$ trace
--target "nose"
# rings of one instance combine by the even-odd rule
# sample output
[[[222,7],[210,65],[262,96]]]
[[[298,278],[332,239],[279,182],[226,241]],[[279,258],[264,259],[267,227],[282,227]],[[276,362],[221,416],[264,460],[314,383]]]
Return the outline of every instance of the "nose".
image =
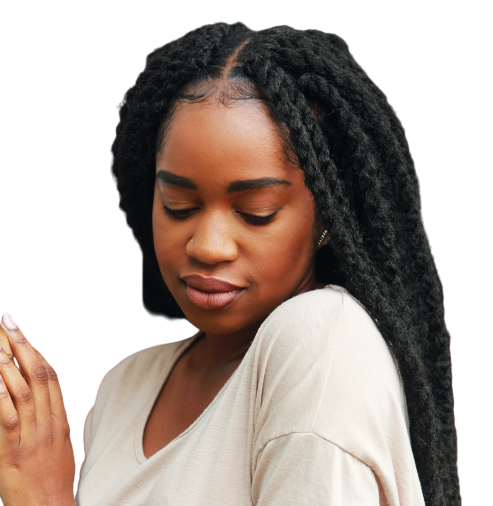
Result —
[[[231,220],[224,216],[223,212],[217,210],[215,211],[205,212],[201,218],[197,223],[193,236],[188,242],[186,247],[186,251],[188,255],[205,264],[214,264],[222,262],[233,262],[237,257],[238,252]]]

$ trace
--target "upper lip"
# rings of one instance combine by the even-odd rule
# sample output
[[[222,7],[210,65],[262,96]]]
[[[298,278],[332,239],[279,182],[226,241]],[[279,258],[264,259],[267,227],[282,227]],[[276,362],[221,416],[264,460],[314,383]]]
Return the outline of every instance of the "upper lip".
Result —
[[[200,275],[196,274],[189,274],[189,275],[180,276],[188,285],[192,287],[200,290],[214,293],[232,291],[244,288],[221,279],[213,277],[204,277]]]

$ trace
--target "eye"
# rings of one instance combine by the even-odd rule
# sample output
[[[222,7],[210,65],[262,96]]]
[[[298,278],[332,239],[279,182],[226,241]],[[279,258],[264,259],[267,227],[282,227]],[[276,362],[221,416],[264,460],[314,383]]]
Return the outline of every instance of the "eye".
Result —
[[[250,224],[258,226],[265,225],[271,222],[275,216],[279,211],[279,210],[274,213],[268,216],[260,216],[247,214],[236,211],[235,212],[243,216],[246,221]],[[187,219],[191,215],[189,214],[197,208],[193,208],[181,210],[175,210],[171,209],[164,205],[163,207],[167,214],[178,220],[183,220]]]

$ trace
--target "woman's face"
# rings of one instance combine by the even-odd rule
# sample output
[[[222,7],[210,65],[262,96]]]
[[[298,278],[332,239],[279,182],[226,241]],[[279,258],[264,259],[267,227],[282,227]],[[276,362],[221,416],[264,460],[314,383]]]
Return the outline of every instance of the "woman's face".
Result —
[[[302,170],[288,161],[284,152],[280,133],[261,102],[254,100],[240,100],[228,108],[213,97],[204,102],[179,104],[172,119],[156,161],[156,178],[153,208],[153,231],[155,251],[163,279],[188,320],[199,329],[211,334],[223,334],[257,329],[261,323],[279,304],[296,295],[315,288],[314,266],[315,244],[323,228],[314,224],[315,213],[313,196],[304,185]],[[181,277],[193,274],[202,278],[215,277],[237,285],[242,290],[213,295],[192,288],[198,281],[189,278],[187,284]],[[277,181],[270,184],[250,182],[266,178]],[[181,216],[169,214],[170,210],[181,212]],[[208,285],[202,289],[215,290]],[[215,289],[224,292],[224,288]]]

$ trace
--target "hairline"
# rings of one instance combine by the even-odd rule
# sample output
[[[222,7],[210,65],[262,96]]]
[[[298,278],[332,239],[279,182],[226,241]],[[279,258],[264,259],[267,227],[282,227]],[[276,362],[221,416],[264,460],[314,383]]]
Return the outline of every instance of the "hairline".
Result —
[[[246,100],[254,100],[264,105],[269,117],[275,124],[280,134],[284,152],[290,163],[299,166],[298,160],[286,126],[275,115],[270,103],[254,83],[250,81],[248,77],[235,76],[235,70],[241,67],[234,66],[228,77],[213,78],[212,80],[204,79],[197,81],[192,81],[185,85],[172,102],[164,116],[159,127],[156,140],[155,156],[157,157],[161,152],[165,142],[167,133],[177,109],[182,104],[202,103],[215,99],[225,107],[233,107]],[[204,84],[205,91],[199,91]],[[240,85],[235,88],[235,84]]]

